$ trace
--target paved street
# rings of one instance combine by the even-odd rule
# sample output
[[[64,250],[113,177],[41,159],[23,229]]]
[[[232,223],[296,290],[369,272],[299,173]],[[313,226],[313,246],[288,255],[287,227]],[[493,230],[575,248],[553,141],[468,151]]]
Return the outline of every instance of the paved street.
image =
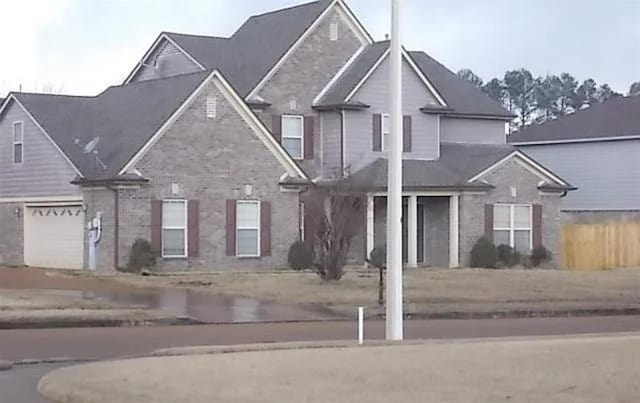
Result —
[[[23,359],[64,357],[101,359],[146,354],[158,348],[189,345],[236,344],[262,342],[350,339],[355,338],[355,322],[323,322],[243,324],[169,327],[52,329],[0,330],[0,357],[14,361]],[[606,317],[461,320],[420,320],[406,322],[406,338],[462,338],[516,336],[555,335],[640,331],[640,317],[634,316]],[[34,393],[38,378],[54,366],[20,366],[0,376],[0,403],[30,403],[39,401]],[[365,328],[366,338],[382,338],[384,334],[384,321],[371,321]]]

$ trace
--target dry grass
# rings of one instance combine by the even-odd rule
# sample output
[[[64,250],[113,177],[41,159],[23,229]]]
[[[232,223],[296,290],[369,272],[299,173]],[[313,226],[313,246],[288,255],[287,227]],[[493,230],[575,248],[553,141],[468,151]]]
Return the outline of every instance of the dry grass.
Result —
[[[576,306],[621,306],[640,305],[640,269],[624,269],[595,272],[575,272],[552,270],[415,269],[405,271],[404,278],[405,301],[410,308],[428,307],[433,310],[450,310],[453,305],[461,309],[474,308],[481,310],[509,305],[513,308],[527,308],[534,304],[545,307]],[[377,271],[350,270],[339,282],[323,282],[313,273],[280,272],[260,273],[216,273],[142,277],[126,275],[112,277],[114,281],[141,286],[190,288],[214,294],[244,296],[288,303],[311,304],[338,307],[360,306],[377,307]]]

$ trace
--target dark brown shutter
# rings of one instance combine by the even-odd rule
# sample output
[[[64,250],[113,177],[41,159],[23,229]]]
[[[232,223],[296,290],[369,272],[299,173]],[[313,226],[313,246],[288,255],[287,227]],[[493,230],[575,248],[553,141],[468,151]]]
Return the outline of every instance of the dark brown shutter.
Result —
[[[532,239],[533,247],[536,248],[543,246],[542,243],[542,206],[538,204],[534,204],[532,207]]]
[[[272,118],[272,133],[275,139],[280,143],[281,143],[282,118],[281,115],[273,115]]]
[[[373,151],[382,151],[382,114],[373,114]]]
[[[188,257],[197,257],[199,253],[199,200],[188,200],[188,209],[187,213],[188,217],[188,230],[187,228],[188,236]]]
[[[260,225],[261,229],[260,238],[260,256],[271,256],[271,207],[270,202],[264,201],[260,203],[261,208],[260,215]]]
[[[489,240],[493,241],[493,230],[494,212],[494,208],[493,204],[485,204],[484,221],[484,234]]]
[[[314,159],[314,116],[304,116],[304,159]]]
[[[403,117],[403,152],[411,152],[412,146],[412,120],[411,116],[407,115]]]
[[[151,245],[153,250],[156,254],[160,255],[162,251],[162,200],[151,200],[151,223],[150,227],[151,231]]]
[[[236,200],[226,200],[226,256],[236,256]]]

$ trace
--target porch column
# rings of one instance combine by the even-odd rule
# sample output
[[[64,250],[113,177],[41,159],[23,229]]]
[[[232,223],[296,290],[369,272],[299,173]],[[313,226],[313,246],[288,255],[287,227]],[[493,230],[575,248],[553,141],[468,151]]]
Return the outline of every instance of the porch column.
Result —
[[[449,222],[450,226],[449,233],[449,248],[450,256],[449,261],[449,266],[453,268],[459,266],[459,195],[454,195],[450,197]]]
[[[408,261],[407,263],[408,267],[417,267],[417,235],[418,231],[417,222],[417,195],[411,195],[408,199],[408,215],[407,220],[408,236],[407,240],[408,244]]]
[[[368,259],[371,253],[374,248],[375,237],[374,230],[375,226],[374,221],[374,198],[375,198],[372,194],[368,194],[367,197],[366,220],[366,254],[365,258]]]

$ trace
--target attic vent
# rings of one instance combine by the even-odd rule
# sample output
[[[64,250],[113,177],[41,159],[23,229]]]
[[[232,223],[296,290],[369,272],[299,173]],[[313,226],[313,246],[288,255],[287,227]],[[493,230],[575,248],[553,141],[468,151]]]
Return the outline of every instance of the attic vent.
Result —
[[[339,22],[335,21],[330,24],[330,40],[333,41],[337,41],[338,39],[338,23]]]
[[[208,96],[206,100],[206,114],[207,118],[210,118],[215,119],[217,114],[217,105],[216,98],[212,96]]]
[[[289,102],[289,107],[291,111],[293,111],[297,110],[297,99],[294,97],[290,97]]]

